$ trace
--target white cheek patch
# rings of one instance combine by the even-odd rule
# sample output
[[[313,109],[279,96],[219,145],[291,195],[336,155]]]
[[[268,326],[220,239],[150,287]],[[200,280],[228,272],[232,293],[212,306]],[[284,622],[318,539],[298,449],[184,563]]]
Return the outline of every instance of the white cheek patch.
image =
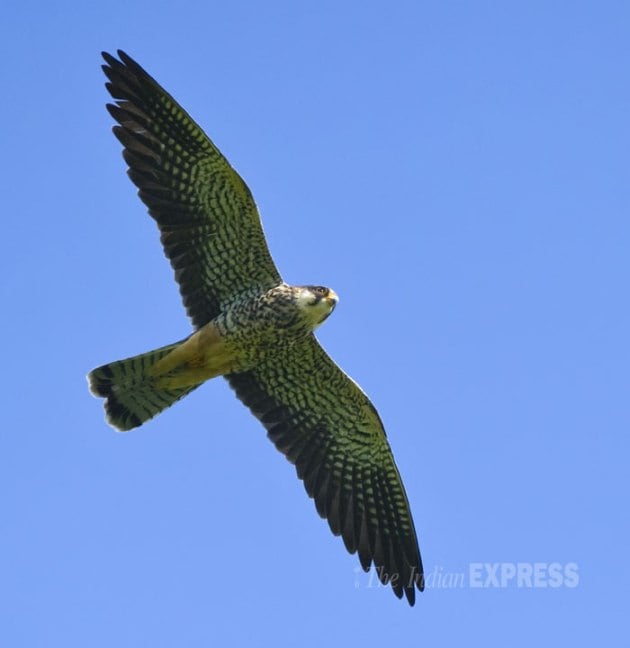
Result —
[[[314,304],[314,296],[310,292],[306,291],[297,295],[296,302],[298,307],[308,323],[314,329],[318,327],[330,314],[332,310],[330,304],[323,299]]]
[[[312,307],[311,302],[313,301],[313,297],[310,293],[306,292],[300,292],[297,297],[296,301],[299,309],[304,312],[309,311]]]

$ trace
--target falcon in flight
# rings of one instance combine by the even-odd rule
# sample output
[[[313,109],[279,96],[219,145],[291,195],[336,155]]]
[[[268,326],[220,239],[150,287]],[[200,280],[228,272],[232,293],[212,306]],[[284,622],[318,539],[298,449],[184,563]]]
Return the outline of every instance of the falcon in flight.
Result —
[[[295,467],[320,516],[326,518],[334,535],[341,535],[348,552],[357,554],[365,572],[373,563],[381,583],[390,584],[397,597],[405,595],[410,605],[415,603],[415,589],[423,590],[423,569],[408,500],[379,415],[362,389],[337,366],[316,340],[313,332],[332,312],[339,299],[332,289],[315,285],[293,286],[284,283],[268,250],[257,208],[248,187],[203,131],[179,105],[143,68],[121,50],[116,58],[104,52],[106,87],[115,101],[106,108],[117,123],[112,130],[122,145],[129,176],[158,226],[164,251],[172,266],[194,333],[181,341],[94,369],[88,376],[91,393],[105,399],[106,417],[112,426],[123,432],[141,425],[210,379],[223,375],[238,397],[265,426],[270,439]]]

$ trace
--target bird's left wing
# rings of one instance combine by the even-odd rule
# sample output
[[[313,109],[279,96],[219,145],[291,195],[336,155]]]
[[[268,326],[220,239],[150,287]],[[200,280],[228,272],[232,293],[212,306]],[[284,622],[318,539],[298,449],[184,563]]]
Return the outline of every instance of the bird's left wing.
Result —
[[[124,147],[123,155],[129,167],[128,174],[139,190],[138,194],[158,224],[165,253],[172,265],[187,312],[197,328],[207,323],[240,294],[252,291],[260,293],[280,283],[281,279],[268,250],[257,208],[248,187],[209,138],[178,103],[131,57],[119,50],[120,61],[104,51],[104,71],[109,80],[106,87],[117,103],[106,106],[119,125],[114,127],[114,133]]]
[[[423,570],[414,526],[406,494],[378,413],[363,391],[332,361],[312,334],[303,341],[264,362],[251,371],[225,376],[239,398],[265,426],[272,441],[296,468],[298,477],[303,480],[308,495],[314,499],[318,513],[327,519],[333,534],[342,536],[349,553],[358,553],[362,567],[367,571],[373,562],[382,583],[390,583],[399,599],[404,593],[412,606],[415,600],[415,588],[423,590]]]

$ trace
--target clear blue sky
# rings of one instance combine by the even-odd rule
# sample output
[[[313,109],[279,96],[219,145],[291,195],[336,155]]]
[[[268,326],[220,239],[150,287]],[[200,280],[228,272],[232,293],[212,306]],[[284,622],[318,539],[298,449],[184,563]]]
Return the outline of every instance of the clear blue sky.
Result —
[[[630,388],[629,223],[630,8],[626,2],[122,2],[103,3],[10,3],[0,25],[3,210],[1,294],[3,348],[0,495],[0,644],[5,647],[95,647],[395,645],[615,645],[625,635],[629,587],[628,450]],[[146,426],[129,434],[116,434],[104,423],[101,403],[89,395],[84,375],[96,365],[177,340],[191,330],[153,225],[127,177],[108,113],[99,51],[125,48],[183,104],[241,173],[256,197],[275,260],[288,282],[331,285],[342,301],[319,335],[333,357],[366,389],[382,414],[412,506],[427,572],[464,581],[431,582],[412,609],[372,582],[320,519],[291,468],[221,379],[208,384]],[[578,574],[551,588],[549,573],[530,588],[491,580],[492,569],[549,569],[552,562]]]

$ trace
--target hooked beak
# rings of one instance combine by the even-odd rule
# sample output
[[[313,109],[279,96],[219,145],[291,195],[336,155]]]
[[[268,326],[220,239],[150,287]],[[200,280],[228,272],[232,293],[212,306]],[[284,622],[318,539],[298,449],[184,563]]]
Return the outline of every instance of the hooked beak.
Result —
[[[339,300],[339,298],[337,294],[331,289],[329,289],[329,292],[325,299],[331,308],[331,310],[334,309],[337,304]]]

